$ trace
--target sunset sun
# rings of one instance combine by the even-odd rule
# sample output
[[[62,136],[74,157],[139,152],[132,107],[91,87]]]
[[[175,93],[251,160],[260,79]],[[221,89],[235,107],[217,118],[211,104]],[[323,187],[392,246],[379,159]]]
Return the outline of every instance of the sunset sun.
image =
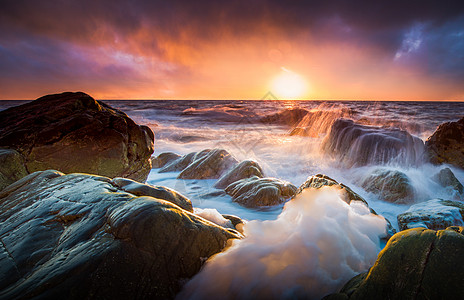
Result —
[[[307,83],[303,77],[296,73],[283,67],[281,68],[282,72],[277,75],[272,82],[272,86],[271,90],[278,98],[285,99],[295,99],[302,98],[307,91]]]

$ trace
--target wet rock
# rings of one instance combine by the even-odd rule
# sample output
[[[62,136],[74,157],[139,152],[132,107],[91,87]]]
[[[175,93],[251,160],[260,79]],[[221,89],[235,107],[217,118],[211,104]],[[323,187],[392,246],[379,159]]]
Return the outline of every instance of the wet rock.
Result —
[[[376,170],[362,180],[361,185],[365,190],[379,195],[382,200],[398,204],[403,203],[410,203],[415,199],[416,192],[408,176],[402,172],[395,170],[390,170],[381,168]]]
[[[464,203],[456,201],[437,199],[434,199],[416,204],[412,206],[405,212],[397,216],[399,228],[403,230],[412,228],[423,227],[430,229],[437,230],[444,229],[451,226],[464,226],[464,222],[463,218],[464,214]]]
[[[181,156],[175,153],[171,152],[166,152],[159,154],[156,158],[152,158],[152,167],[153,169],[157,168],[161,168],[165,166],[167,164],[181,157]]]
[[[226,187],[225,192],[231,196],[234,201],[244,206],[253,208],[257,207],[279,205],[295,195],[297,189],[295,186],[288,182],[273,178],[260,178],[254,175],[253,177],[242,179],[233,183]]]
[[[232,183],[245,178],[249,178],[253,176],[256,176],[260,178],[264,177],[263,172],[261,168],[257,162],[250,160],[244,160],[237,165],[226,173],[215,183],[214,187],[219,189],[223,189]]]
[[[23,156],[15,150],[11,149],[4,149],[0,148],[0,191],[9,185],[22,178],[28,174],[25,165],[25,160]]]
[[[154,134],[148,127],[138,125],[124,113],[94,99],[88,95],[80,92],[76,93],[67,92],[60,94],[48,95],[31,102],[15,107],[0,112],[0,145],[14,149],[24,156],[26,169],[31,173],[39,170],[56,169],[66,173],[79,172],[97,174],[112,177],[127,177],[141,182],[145,181],[151,169],[151,162],[150,157],[153,152]]]
[[[322,150],[338,159],[348,167],[355,166],[361,166],[371,164],[383,164],[391,162],[403,165],[412,165],[420,163],[423,157],[424,149],[424,144],[422,140],[409,134],[408,132],[394,128],[386,128],[356,124],[352,120],[344,119],[339,119],[334,122],[322,144]]]
[[[273,124],[284,125],[292,126],[297,124],[309,113],[308,110],[301,108],[289,108],[284,110],[277,113],[266,116],[262,118],[261,117],[261,122],[269,124]]]
[[[462,282],[462,274],[464,274],[464,244],[463,227],[450,227],[445,230],[436,231],[423,228],[418,228],[402,231],[394,235],[380,253],[375,264],[365,276],[360,276],[357,281],[349,281],[350,287],[344,287],[340,293],[346,295],[350,300],[385,299],[461,299],[464,294],[464,286]],[[324,299],[343,299],[341,294],[336,298],[334,294]]]
[[[427,140],[425,144],[428,156],[431,162],[439,164],[440,163],[448,163],[464,169],[464,117],[455,122],[449,122],[441,124],[432,135]]]
[[[369,209],[372,214],[378,215],[369,205],[366,200],[352,190],[347,186],[342,183],[339,183],[335,180],[326,175],[322,174],[317,174],[309,177],[298,189],[297,194],[299,194],[305,189],[312,188],[317,189],[321,188],[325,186],[335,186],[339,188],[344,191],[345,197],[342,199],[349,204],[353,201],[360,201],[364,203]],[[396,231],[391,224],[389,220],[385,218],[387,223],[386,230],[386,236],[382,239],[387,240],[396,233]]]
[[[433,179],[437,182],[442,186],[446,188],[449,188],[458,194],[458,198],[462,198],[460,197],[463,196],[464,192],[464,188],[463,186],[455,176],[453,172],[448,168],[443,168],[437,174],[433,176]]]
[[[227,230],[193,214],[168,201],[147,196],[137,196],[120,188],[121,182],[105,177],[82,174],[65,174],[49,170],[28,175],[0,192],[0,239],[0,299],[23,299],[27,298],[48,299],[162,299],[173,298],[180,289],[183,282],[198,272],[206,258],[222,250],[228,239],[240,237],[234,230]],[[132,189],[129,183],[122,186],[142,194],[141,188]]]
[[[222,175],[229,169],[233,167],[238,163],[236,159],[229,154],[226,150],[220,149],[213,149],[211,150],[199,152],[205,155],[196,156],[194,160],[184,169],[181,172],[178,177],[180,179],[217,179]]]
[[[187,167],[194,160],[198,157],[199,158],[206,154],[209,150],[205,150],[198,153],[196,152],[192,152],[169,162],[163,167],[159,170],[159,173],[170,172],[176,172],[181,171]]]

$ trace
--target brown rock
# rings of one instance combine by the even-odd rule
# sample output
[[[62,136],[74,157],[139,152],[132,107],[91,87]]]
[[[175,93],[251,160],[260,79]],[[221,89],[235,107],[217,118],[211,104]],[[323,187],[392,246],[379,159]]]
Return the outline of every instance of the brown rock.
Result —
[[[427,140],[425,144],[428,156],[431,162],[439,164],[442,163],[448,163],[464,169],[464,117],[455,122],[449,122],[441,124],[432,135]]]

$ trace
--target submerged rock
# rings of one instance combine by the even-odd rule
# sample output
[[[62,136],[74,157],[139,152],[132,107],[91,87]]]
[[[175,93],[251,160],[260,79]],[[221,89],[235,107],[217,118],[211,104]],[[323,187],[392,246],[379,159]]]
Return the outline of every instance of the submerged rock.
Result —
[[[145,181],[151,169],[151,162],[150,157],[153,152],[154,135],[150,128],[138,125],[124,113],[96,100],[82,92],[74,93],[69,92],[60,94],[48,95],[31,102],[5,110],[0,112],[0,145],[15,149],[25,157],[25,167],[29,173],[41,170],[56,169],[66,173],[81,172],[96,174],[111,177],[127,177],[141,182]]]
[[[244,160],[237,165],[226,173],[215,183],[214,187],[221,189],[225,188],[232,183],[245,178],[249,178],[253,176],[256,176],[260,178],[264,178],[263,172],[261,168],[257,162],[250,160]]]
[[[463,186],[455,176],[453,172],[448,168],[443,168],[437,174],[433,176],[433,179],[437,182],[442,186],[446,188],[449,188],[454,191],[458,194],[458,198],[464,194],[464,188]]]
[[[455,122],[449,122],[441,124],[432,135],[427,140],[425,144],[428,156],[431,162],[436,163],[448,163],[464,169],[464,117]]]
[[[277,113],[266,116],[261,118],[261,122],[271,124],[285,125],[292,126],[297,124],[309,113],[308,110],[301,108],[289,108],[284,110]]]
[[[409,203],[413,201],[416,194],[415,190],[408,176],[402,172],[395,170],[390,170],[381,168],[376,170],[361,181],[361,185],[365,190],[379,195],[382,200],[398,204],[403,203]]]
[[[0,193],[0,239],[0,299],[11,299],[38,298],[43,299],[136,299],[160,299],[173,298],[180,289],[183,282],[197,273],[206,259],[224,248],[228,239],[241,236],[234,230],[223,228],[191,213],[168,201],[143,195],[143,185],[125,180],[82,174],[65,174],[50,170],[31,174],[9,186]],[[152,193],[152,187],[147,187],[148,194]],[[169,194],[166,200],[174,200]]]
[[[340,293],[335,294],[325,297],[324,300],[345,299],[355,300],[386,299],[461,299],[464,294],[464,288],[462,276],[464,272],[464,244],[463,227],[450,227],[445,230],[436,231],[423,228],[418,228],[401,231],[393,236],[378,256],[377,261],[367,274],[359,275],[348,282]]]
[[[156,158],[152,158],[152,167],[153,169],[157,168],[161,168],[165,166],[167,164],[181,157],[181,156],[175,153],[171,152],[166,152],[159,154]]]
[[[423,227],[435,230],[444,229],[450,226],[464,226],[464,222],[463,218],[464,214],[464,203],[455,201],[438,199],[434,199],[413,205],[405,212],[397,216],[398,223],[400,230],[403,230],[412,228]]]
[[[242,179],[233,183],[226,187],[225,192],[231,196],[234,201],[244,206],[253,208],[263,206],[271,206],[280,204],[294,196],[297,191],[295,186],[288,182],[273,178],[260,178],[254,175],[253,177]]]
[[[322,150],[336,157],[342,162],[348,166],[361,166],[369,164],[382,164],[392,162],[405,165],[411,165],[419,163],[423,157],[424,149],[424,144],[422,140],[409,134],[408,132],[394,128],[385,128],[356,124],[352,120],[344,119],[339,119],[334,122],[322,144]]]
[[[25,165],[25,160],[23,156],[15,150],[11,149],[0,149],[0,191],[9,185],[22,178],[28,174]]]

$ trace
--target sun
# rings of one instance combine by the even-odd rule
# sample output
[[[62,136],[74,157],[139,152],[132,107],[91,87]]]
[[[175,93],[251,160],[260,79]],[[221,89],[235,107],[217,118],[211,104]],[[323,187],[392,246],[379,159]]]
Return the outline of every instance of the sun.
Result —
[[[302,97],[305,93],[307,89],[307,84],[305,80],[298,74],[283,67],[281,68],[282,72],[273,79],[272,84],[272,91],[278,98],[285,99],[298,99]]]

